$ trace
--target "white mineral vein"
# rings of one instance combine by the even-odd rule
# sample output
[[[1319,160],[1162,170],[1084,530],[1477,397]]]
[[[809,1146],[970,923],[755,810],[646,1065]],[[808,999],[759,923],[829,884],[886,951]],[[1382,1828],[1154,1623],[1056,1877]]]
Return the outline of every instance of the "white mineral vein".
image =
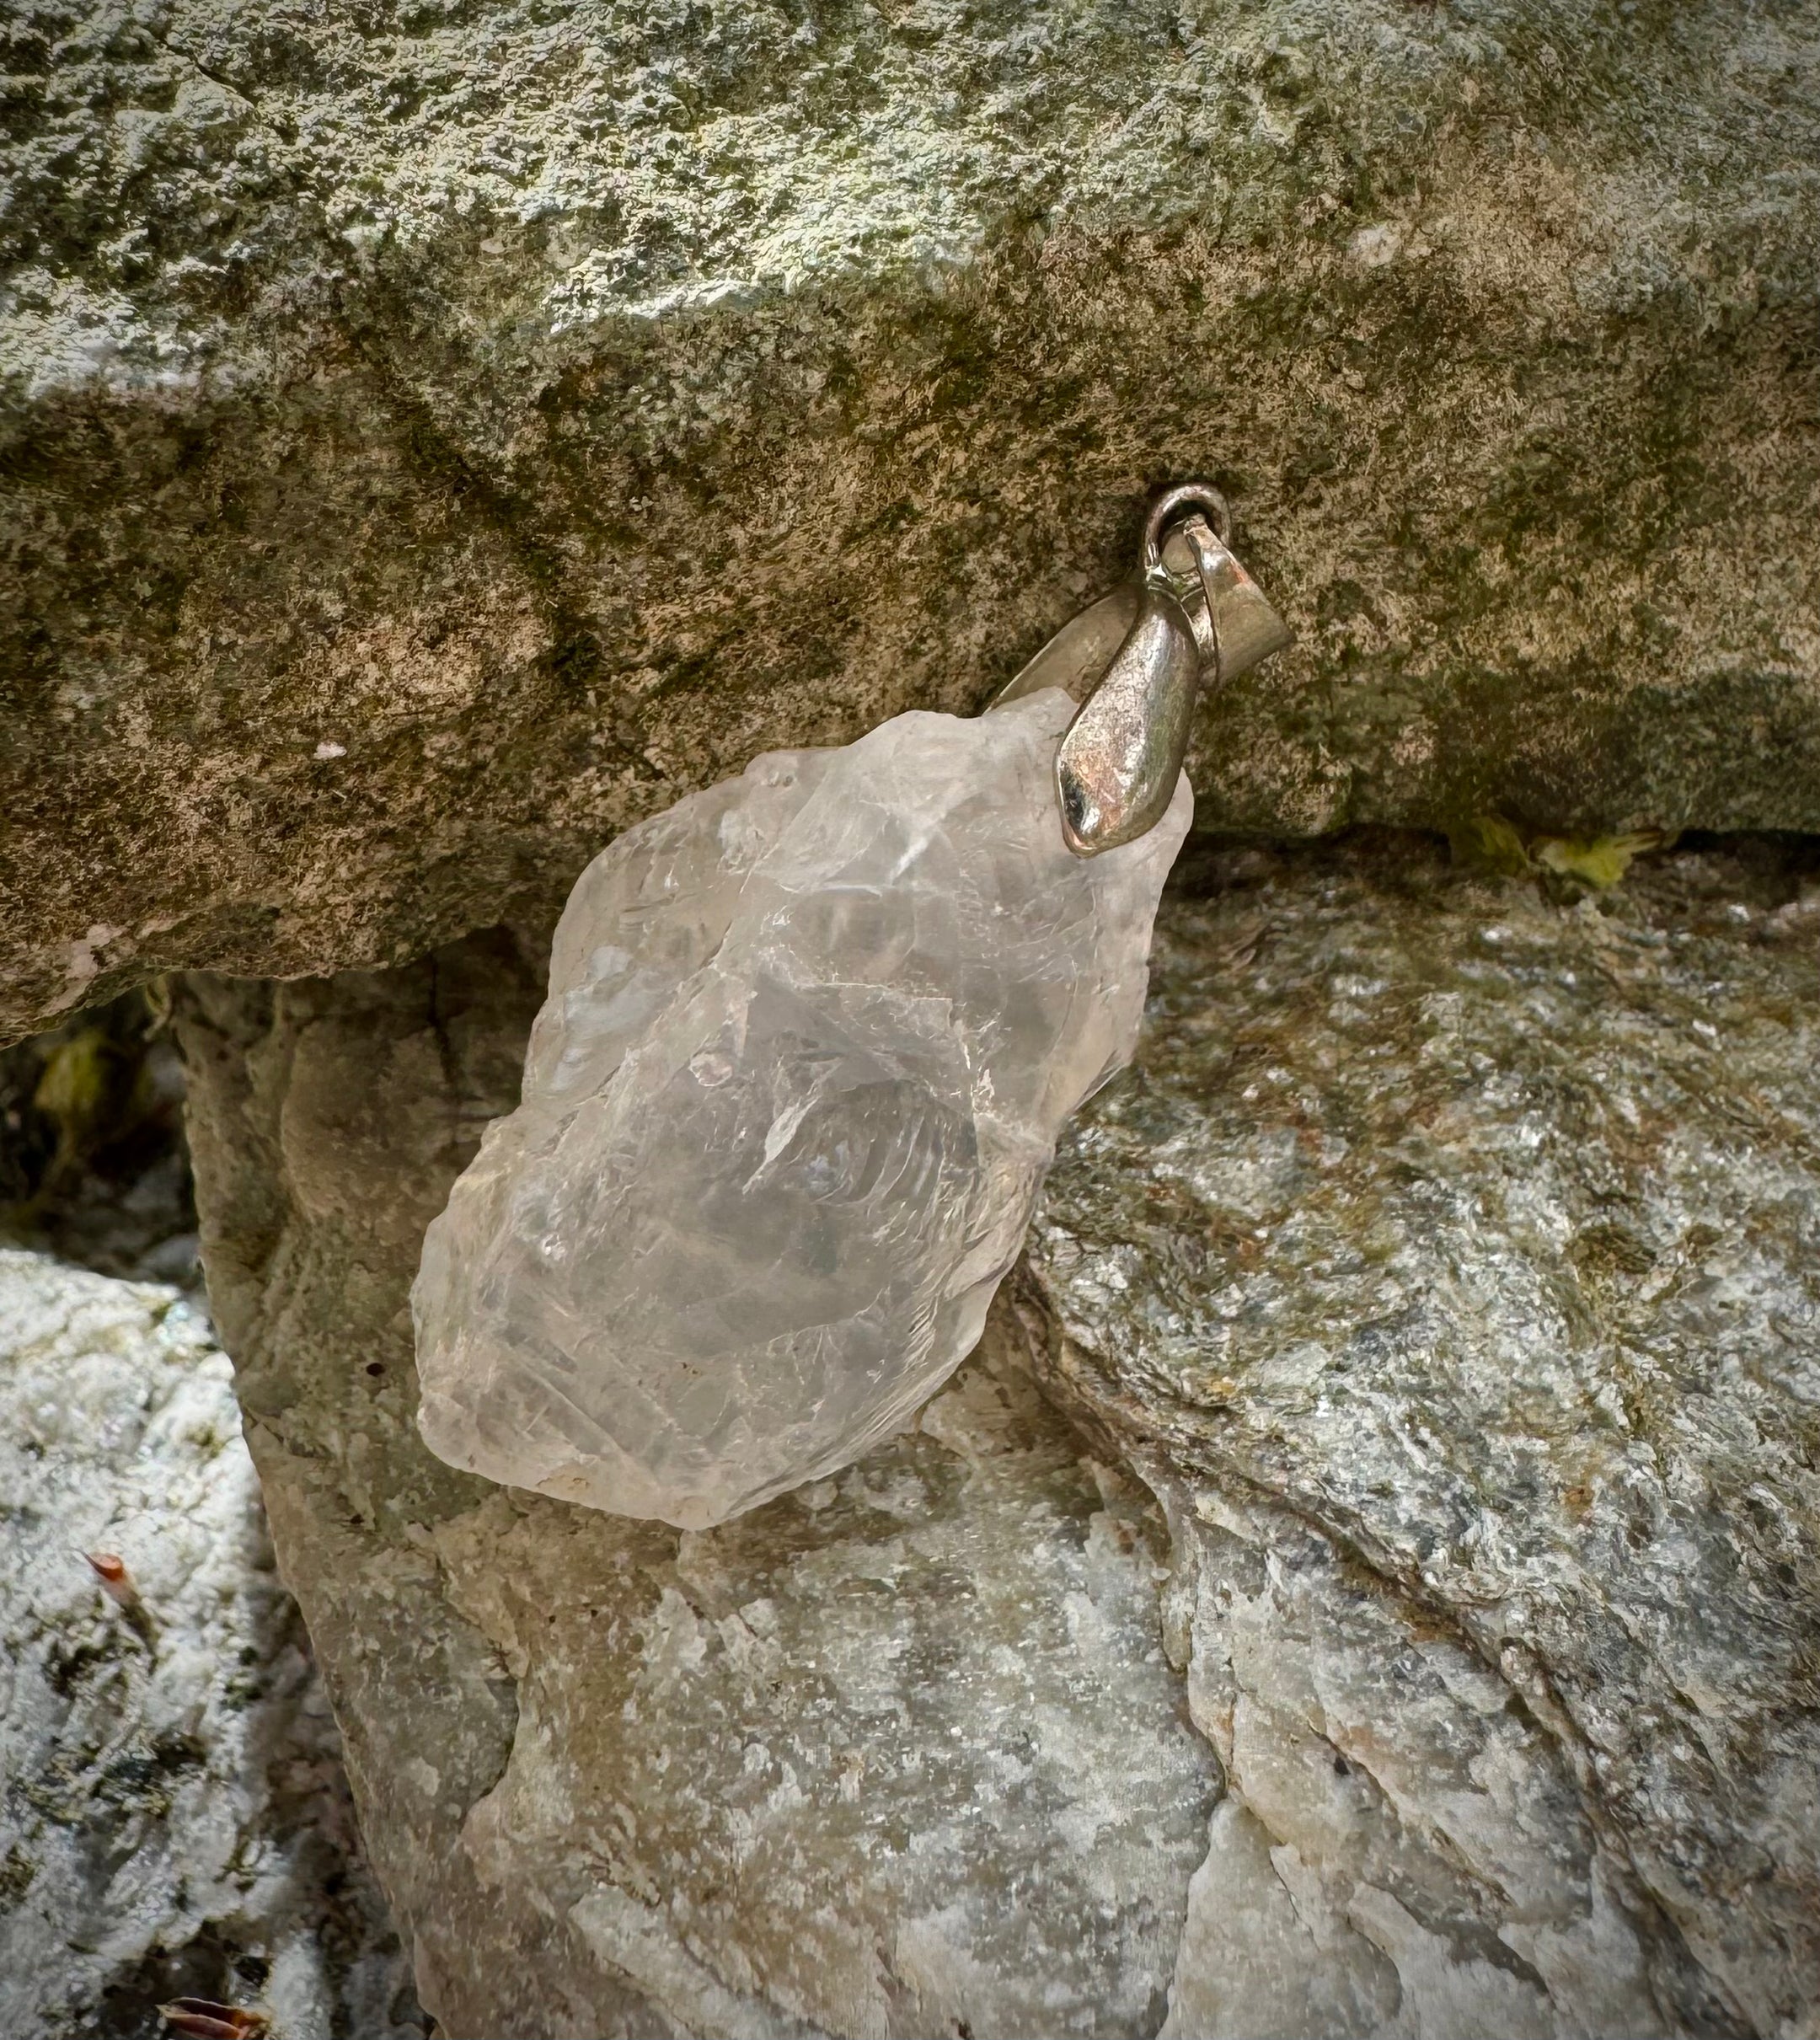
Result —
[[[1138,843],[1084,861],[1063,844],[1051,768],[1073,703],[1052,691],[975,720],[920,712],[897,716],[843,749],[775,753],[618,838],[582,875],[562,919],[517,1111],[494,1125],[428,1235],[414,1296],[426,1441],[452,1464],[597,1507],[702,1529],[854,1461],[905,1423],[973,1347],[995,1288],[1014,1260],[1059,1127],[1135,1048],[1154,911],[1193,806],[1185,777],[1162,824]]]

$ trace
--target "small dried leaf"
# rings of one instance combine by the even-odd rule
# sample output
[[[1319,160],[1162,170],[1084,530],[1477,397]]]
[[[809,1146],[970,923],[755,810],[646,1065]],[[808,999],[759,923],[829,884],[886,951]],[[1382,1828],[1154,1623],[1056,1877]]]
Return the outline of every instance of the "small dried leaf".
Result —
[[[1266,920],[1257,919],[1242,926],[1216,950],[1219,962],[1232,967],[1244,967],[1254,961],[1268,927]]]
[[[1635,855],[1661,847],[1666,839],[1662,831],[1644,830],[1585,839],[1566,838],[1543,838],[1532,847],[1536,863],[1561,876],[1572,878],[1602,891],[1620,882]]]
[[[160,2015],[171,2032],[185,2037],[185,2040],[259,2040],[270,2031],[267,2016],[257,2011],[186,1996],[158,2007]]]
[[[1513,825],[1497,815],[1475,816],[1450,832],[1450,842],[1455,859],[1464,865],[1502,875],[1519,876],[1534,869],[1520,833]]]
[[[129,1569],[121,1557],[110,1551],[84,1555],[104,1593],[121,1609],[131,1609],[138,1602],[138,1589]]]

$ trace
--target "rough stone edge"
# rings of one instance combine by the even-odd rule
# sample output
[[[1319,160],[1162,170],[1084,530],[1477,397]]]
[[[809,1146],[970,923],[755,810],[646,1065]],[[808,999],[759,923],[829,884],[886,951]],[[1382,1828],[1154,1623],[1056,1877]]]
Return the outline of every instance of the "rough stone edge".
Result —
[[[1513,1644],[1494,1661],[1449,1610],[1434,1604],[1383,1555],[1368,1550],[1341,1525],[1255,1481],[1239,1467],[1221,1464],[1203,1438],[1187,1428],[1172,1432],[1164,1414],[1121,1389],[1092,1353],[1073,1340],[1028,1261],[1021,1261],[1008,1282],[1009,1304],[1030,1372],[1042,1390],[1095,1447],[1127,1468],[1154,1494],[1169,1524],[1175,1573],[1165,1592],[1165,1639],[1172,1659],[1187,1668],[1192,1653],[1187,1609],[1195,1593],[1200,1561],[1188,1499],[1195,1482],[1266,1520],[1272,1516],[1309,1531],[1357,1568],[1413,1625],[1443,1636],[1504,1685],[1551,1737],[1575,1786],[1611,1888],[1642,1935],[1653,1968],[1684,2031],[1722,2040],[1745,2040],[1754,2030],[1743,2011],[1691,1952],[1678,1924],[1637,1867],[1626,1838],[1598,1791],[1591,1752],[1533,1654]],[[1246,1805],[1228,1775],[1227,1804]]]

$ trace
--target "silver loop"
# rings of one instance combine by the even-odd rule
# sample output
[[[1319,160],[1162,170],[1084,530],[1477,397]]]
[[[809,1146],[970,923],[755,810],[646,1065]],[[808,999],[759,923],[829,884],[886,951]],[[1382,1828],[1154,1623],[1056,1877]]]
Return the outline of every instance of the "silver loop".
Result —
[[[1207,485],[1190,482],[1168,490],[1154,506],[1145,523],[1142,568],[1147,578],[1167,575],[1161,560],[1161,541],[1164,528],[1176,512],[1193,506],[1208,511],[1212,528],[1223,546],[1229,546],[1232,527],[1230,509],[1222,492]]]

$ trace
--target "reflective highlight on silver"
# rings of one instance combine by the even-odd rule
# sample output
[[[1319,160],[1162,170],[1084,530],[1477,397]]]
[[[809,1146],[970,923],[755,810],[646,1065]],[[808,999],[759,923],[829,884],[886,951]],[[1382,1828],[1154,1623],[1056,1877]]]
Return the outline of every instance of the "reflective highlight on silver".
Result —
[[[1166,806],[1186,753],[1202,660],[1193,629],[1173,589],[1159,572],[1144,581],[1135,621],[1094,693],[1078,712],[1057,752],[1056,776],[1065,841],[1078,855],[1091,855],[1134,840],[1148,832]]]
[[[1189,483],[1165,492],[1147,520],[1140,572],[1131,581],[1089,607],[1055,635],[998,695],[995,708],[1047,687],[1060,687],[1083,704],[1057,755],[1057,789],[1065,842],[1078,855],[1092,856],[1142,836],[1166,810],[1186,756],[1201,683],[1229,683],[1291,642],[1291,632],[1229,549],[1230,513],[1218,490]]]

